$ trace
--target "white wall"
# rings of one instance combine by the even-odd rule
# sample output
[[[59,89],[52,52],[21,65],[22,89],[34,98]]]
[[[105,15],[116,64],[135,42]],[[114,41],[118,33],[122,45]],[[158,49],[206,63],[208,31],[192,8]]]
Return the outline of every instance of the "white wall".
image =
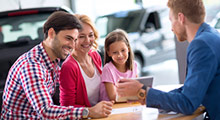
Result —
[[[40,7],[55,6],[65,6],[69,7],[70,3],[69,5],[69,0],[0,0],[0,11],[4,11],[8,10],[19,9],[19,1],[21,5],[21,8],[25,8]]]
[[[97,16],[111,13],[117,11],[118,11],[135,8],[140,7],[134,3],[134,0],[75,0],[75,6],[76,12],[81,14],[85,14],[89,15],[92,19],[95,19]],[[19,3],[21,4],[21,8],[30,8],[37,7],[56,6],[66,6],[70,8],[71,8],[70,4],[70,0],[0,0],[0,11],[4,11],[8,10],[19,9]],[[163,2],[160,0],[143,0],[145,6],[149,6],[153,4],[157,4],[160,3],[164,4],[167,0],[162,0]]]

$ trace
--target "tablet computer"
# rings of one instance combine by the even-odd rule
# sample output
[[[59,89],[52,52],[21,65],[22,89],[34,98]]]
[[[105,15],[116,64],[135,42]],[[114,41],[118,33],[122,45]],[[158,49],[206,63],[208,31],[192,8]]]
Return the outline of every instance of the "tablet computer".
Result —
[[[133,78],[131,79],[137,80],[141,83],[145,85],[147,87],[152,87],[153,81],[153,76],[142,76],[144,77]]]
[[[137,80],[141,83],[148,87],[152,87],[153,81],[153,77],[151,76],[142,76],[144,77],[132,78],[127,78],[130,79]],[[116,102],[123,102],[130,101],[134,101],[138,100],[138,97],[136,96],[131,96],[121,97],[117,95],[116,96]]]

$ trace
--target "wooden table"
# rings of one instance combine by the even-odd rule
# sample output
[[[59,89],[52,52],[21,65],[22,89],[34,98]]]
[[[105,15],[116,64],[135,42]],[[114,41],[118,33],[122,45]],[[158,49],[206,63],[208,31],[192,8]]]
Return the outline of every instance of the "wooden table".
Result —
[[[150,108],[142,105],[136,102],[137,103],[118,103],[113,105],[113,109],[112,113],[109,117],[100,119],[96,119],[97,120],[191,120],[203,114],[205,109],[203,106],[199,107],[194,113],[193,115],[174,114],[170,114],[166,113],[166,114],[159,113],[158,109],[154,108]],[[184,84],[178,84],[174,85],[164,85],[154,86],[154,88],[167,92],[173,89],[181,87]]]
[[[173,114],[162,114],[158,112],[158,109],[154,108],[149,108],[138,103],[117,103],[113,105],[113,115],[112,113],[109,117],[100,119],[91,119],[94,120],[191,120],[199,116],[204,113],[205,108],[202,106],[197,109],[194,113],[193,115]],[[119,112],[120,113],[115,113],[115,112]]]

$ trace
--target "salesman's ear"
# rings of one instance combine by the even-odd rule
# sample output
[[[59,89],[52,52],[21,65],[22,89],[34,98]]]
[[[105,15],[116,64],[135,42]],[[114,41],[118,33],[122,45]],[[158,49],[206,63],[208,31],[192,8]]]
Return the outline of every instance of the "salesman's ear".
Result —
[[[182,13],[178,13],[178,21],[182,24],[186,23],[185,22],[185,15]]]

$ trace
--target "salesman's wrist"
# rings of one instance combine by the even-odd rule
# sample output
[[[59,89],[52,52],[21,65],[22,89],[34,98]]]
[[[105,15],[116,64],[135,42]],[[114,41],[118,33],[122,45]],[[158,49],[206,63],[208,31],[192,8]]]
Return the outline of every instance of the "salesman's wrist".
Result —
[[[138,99],[143,100],[146,98],[146,90],[145,90],[141,88],[140,90],[139,88],[137,95]]]
[[[140,100],[146,99],[148,91],[149,91],[150,87],[145,87],[143,86],[140,90],[139,88],[137,95]]]

